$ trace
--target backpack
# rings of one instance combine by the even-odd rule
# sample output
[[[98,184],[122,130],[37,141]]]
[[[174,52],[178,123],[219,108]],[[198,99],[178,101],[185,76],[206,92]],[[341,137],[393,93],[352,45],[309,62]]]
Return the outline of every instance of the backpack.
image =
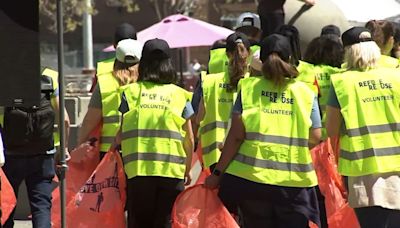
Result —
[[[52,78],[48,76],[42,75],[41,78],[41,97],[39,106],[29,107],[5,107],[4,112],[4,123],[2,132],[4,139],[4,145],[7,154],[29,155],[44,154],[48,151],[54,148],[54,144],[53,133],[54,129],[55,113],[51,105],[51,96],[54,92]]]

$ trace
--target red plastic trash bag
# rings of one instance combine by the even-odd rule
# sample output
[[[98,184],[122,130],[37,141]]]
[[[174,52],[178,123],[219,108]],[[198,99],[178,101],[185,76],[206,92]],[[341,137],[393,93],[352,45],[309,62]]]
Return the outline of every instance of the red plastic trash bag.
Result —
[[[85,143],[74,149],[71,153],[71,159],[68,163],[68,169],[66,173],[66,204],[73,200],[76,194],[85,183],[90,176],[96,168],[99,163],[99,155],[98,142],[93,146]],[[60,206],[60,194],[58,186],[52,193],[52,221],[58,221],[60,218],[61,209]]]
[[[211,190],[203,187],[203,185],[198,184],[187,189],[180,194],[175,201],[171,217],[172,217],[172,227],[175,228],[239,228],[237,223],[224,206],[217,195],[218,190]]]
[[[328,217],[328,222],[329,228],[359,228],[360,226],[357,218],[353,208],[351,208],[346,202],[346,204],[341,207],[343,208],[341,208],[332,214]]]
[[[311,151],[314,167],[316,171],[319,186],[321,193],[325,198],[325,205],[329,228],[356,228],[360,227],[354,211],[347,203],[347,194],[343,180],[337,169],[335,154],[339,154],[333,151],[331,142],[335,142],[334,148],[338,150],[339,148],[336,143],[336,140],[327,139],[327,140],[320,144]]]
[[[2,214],[1,219],[1,224],[4,225],[4,224],[15,207],[17,202],[16,199],[15,194],[12,187],[4,173],[2,169],[0,168],[1,188],[0,198],[1,206],[1,210]]]
[[[90,177],[81,186],[70,201],[67,201],[67,227],[92,228],[126,227],[124,210],[126,199],[126,191],[125,193],[126,184],[125,173],[124,173],[122,160],[118,152],[114,151],[110,151],[105,156]],[[60,218],[53,218],[53,227],[60,227]]]

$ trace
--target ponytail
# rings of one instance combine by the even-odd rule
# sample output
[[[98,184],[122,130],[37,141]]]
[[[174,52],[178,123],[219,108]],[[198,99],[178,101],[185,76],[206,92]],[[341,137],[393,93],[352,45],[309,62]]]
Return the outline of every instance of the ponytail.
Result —
[[[229,71],[230,81],[228,91],[236,91],[238,83],[241,78],[243,78],[247,71],[247,58],[248,58],[250,54],[250,50],[246,48],[244,44],[242,42],[238,42],[236,47],[234,51],[232,52],[232,56],[229,61]]]
[[[264,76],[267,80],[271,80],[276,86],[280,87],[284,86],[286,79],[285,81],[286,78],[293,79],[297,77],[298,73],[297,69],[292,65],[286,62],[280,58],[278,54],[274,53],[271,53],[264,62],[262,68],[262,72]]]

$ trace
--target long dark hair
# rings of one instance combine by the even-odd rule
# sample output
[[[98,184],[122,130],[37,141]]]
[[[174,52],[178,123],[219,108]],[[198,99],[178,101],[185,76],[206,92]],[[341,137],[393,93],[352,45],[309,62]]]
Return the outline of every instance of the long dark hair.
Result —
[[[343,62],[344,54],[344,49],[342,44],[337,36],[324,35],[320,37],[314,38],[308,45],[304,56],[304,60],[309,63],[316,65],[327,65],[335,67],[341,67]]]
[[[158,59],[142,59],[139,64],[139,74],[138,81],[147,81],[159,84],[179,84],[179,78],[178,78],[174,67],[170,58]]]

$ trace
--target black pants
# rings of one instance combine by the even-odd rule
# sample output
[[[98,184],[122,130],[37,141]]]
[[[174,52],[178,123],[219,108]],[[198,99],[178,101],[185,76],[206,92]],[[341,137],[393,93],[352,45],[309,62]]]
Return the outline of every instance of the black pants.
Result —
[[[373,207],[355,208],[355,212],[359,221],[361,228],[396,228],[400,227],[400,210],[394,210],[383,208],[381,207],[375,206]]]
[[[290,208],[285,206],[281,206],[270,204],[268,202],[257,200],[245,200],[239,203],[239,208],[242,218],[243,228],[265,228],[269,227],[280,228],[308,228],[308,219],[302,214],[296,212]]]
[[[3,168],[4,172],[8,179],[17,197],[19,187],[23,180],[25,180],[32,216],[32,224],[34,228],[51,228],[51,204],[52,180],[55,174],[54,160],[53,155],[42,155],[26,157],[22,156],[6,156],[6,162]],[[15,208],[3,227],[7,228],[14,226],[14,216]]]
[[[272,34],[277,32],[277,31],[284,23],[285,14],[284,14],[282,10],[281,12],[277,11],[278,12],[258,12],[260,17],[261,26],[262,32],[262,39]]]
[[[171,227],[171,217],[170,217],[174,202],[179,193],[183,190],[183,180],[171,178],[146,176],[139,176],[127,180],[127,184],[128,192],[127,191],[128,199],[127,203],[128,217],[128,228],[156,228]]]
[[[319,187],[316,187],[316,190],[318,202],[320,213],[321,228],[328,228],[328,224],[326,211],[325,202],[325,197],[322,195],[320,190]]]
[[[287,228],[307,228],[309,220],[313,221],[319,225],[319,217],[318,201],[314,187],[306,188],[284,187],[272,185],[256,183],[239,177],[228,174],[224,174],[221,180],[219,192],[219,197],[229,211],[239,215],[241,227],[248,228],[278,227]]]

